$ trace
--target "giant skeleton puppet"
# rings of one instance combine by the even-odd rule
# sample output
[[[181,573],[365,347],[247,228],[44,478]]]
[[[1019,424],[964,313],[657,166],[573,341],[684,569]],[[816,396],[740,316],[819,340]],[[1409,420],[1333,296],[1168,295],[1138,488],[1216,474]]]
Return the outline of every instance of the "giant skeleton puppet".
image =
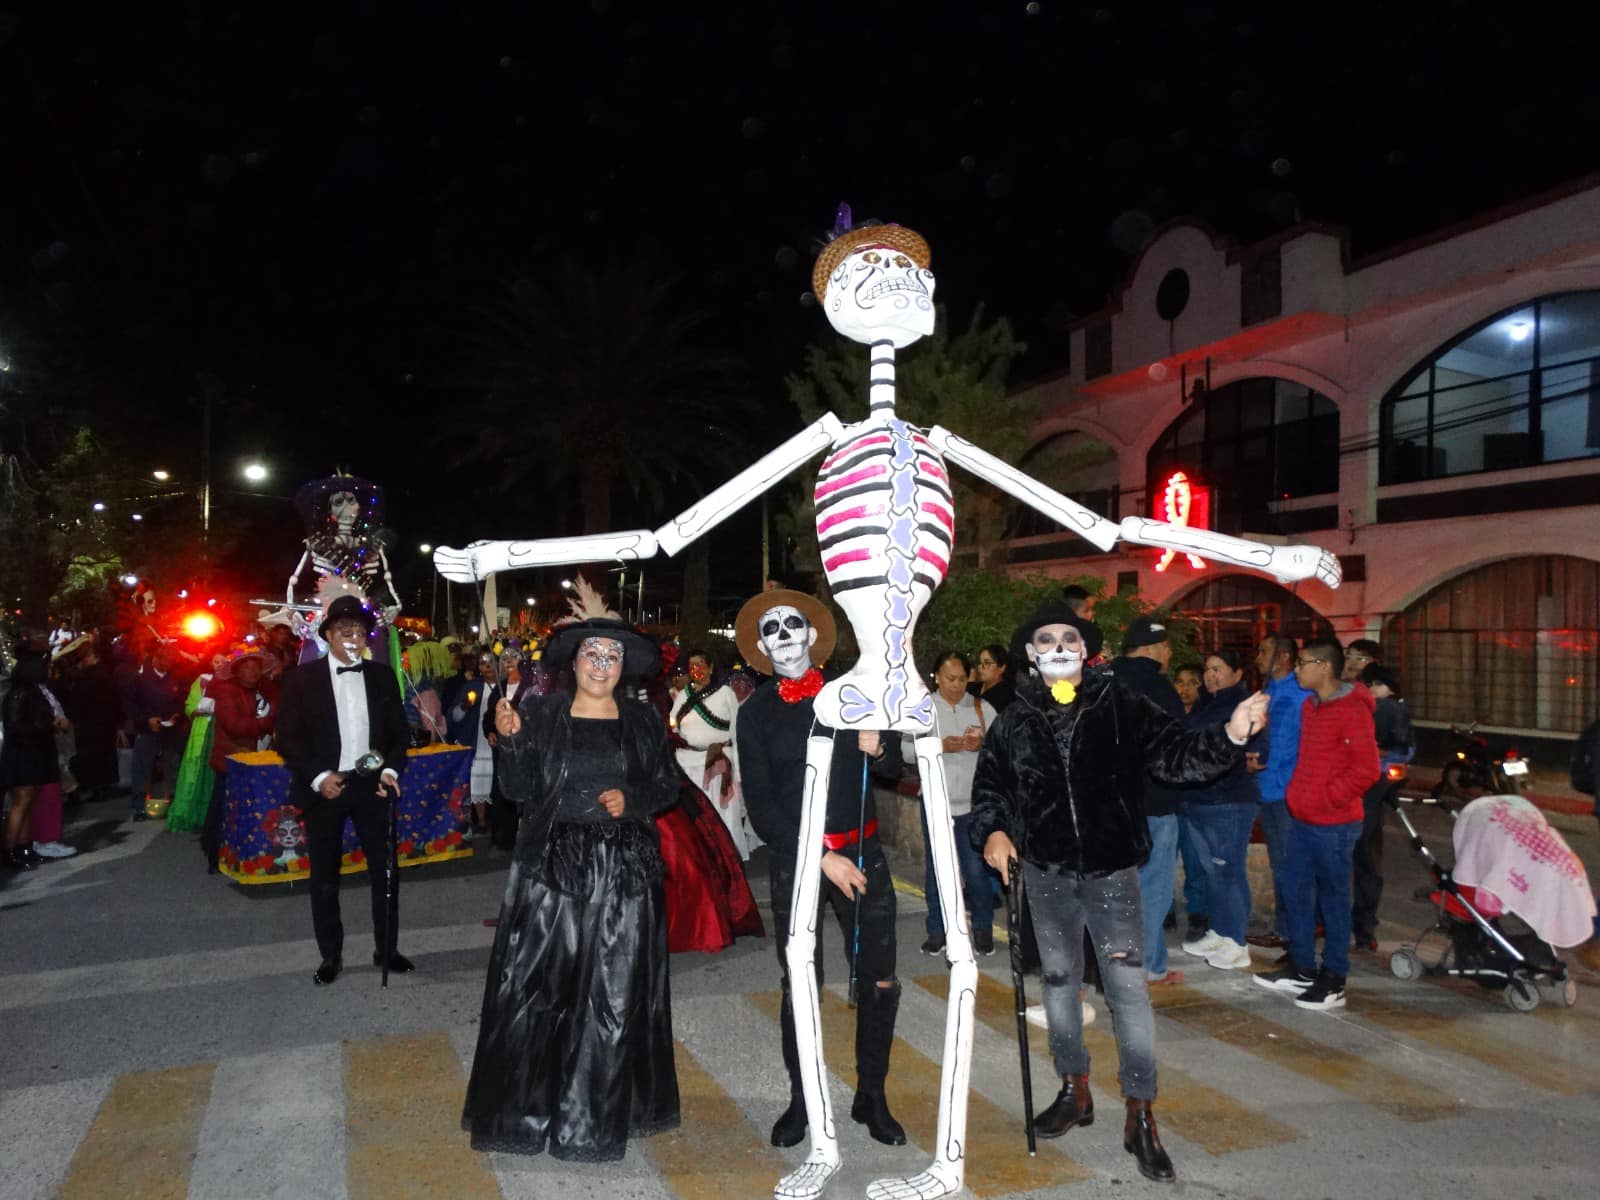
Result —
[[[926,240],[906,227],[889,224],[849,228],[848,208],[841,207],[839,224],[814,269],[813,287],[834,330],[870,347],[869,416],[848,426],[829,412],[660,528],[579,537],[473,543],[464,549],[438,548],[435,565],[450,580],[472,581],[501,570],[675,553],[822,451],[827,451],[814,487],[817,533],[830,589],[851,623],[861,654],[852,671],[826,685],[815,699],[816,720],[832,728],[913,733],[951,969],[935,1156],[917,1176],[877,1180],[866,1189],[869,1200],[931,1200],[961,1191],[976,977],[930,695],[913,665],[912,635],[917,619],[948,570],[956,518],[945,462],[954,462],[1108,551],[1119,542],[1192,553],[1272,575],[1285,584],[1314,577],[1336,587],[1341,576],[1336,556],[1315,546],[1271,545],[1139,517],[1107,520],[942,427],[920,430],[895,417],[895,353],[935,329],[934,281]],[[787,956],[802,1060],[815,1066],[803,1073],[811,1146],[805,1163],[775,1186],[779,1200],[817,1197],[838,1168],[840,1156],[823,1063],[813,957],[831,741],[811,737]]]
[[[317,631],[328,606],[341,595],[354,595],[377,619],[380,635],[401,612],[384,546],[385,499],[382,487],[364,478],[339,473],[304,484],[293,501],[305,524],[304,552],[287,581],[284,606],[259,614],[262,625],[283,624],[302,640],[302,663],[320,656],[325,648]],[[371,641],[376,658],[388,659],[386,638],[378,635]]]

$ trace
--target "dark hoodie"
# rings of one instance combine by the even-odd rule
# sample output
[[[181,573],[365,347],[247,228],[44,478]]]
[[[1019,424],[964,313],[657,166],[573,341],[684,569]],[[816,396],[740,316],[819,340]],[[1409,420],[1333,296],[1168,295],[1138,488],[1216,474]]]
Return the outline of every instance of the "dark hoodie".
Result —
[[[1363,793],[1381,775],[1374,726],[1375,699],[1364,685],[1346,683],[1326,702],[1314,694],[1305,699],[1301,717],[1299,755],[1286,797],[1291,816],[1301,821],[1322,826],[1363,821]]]

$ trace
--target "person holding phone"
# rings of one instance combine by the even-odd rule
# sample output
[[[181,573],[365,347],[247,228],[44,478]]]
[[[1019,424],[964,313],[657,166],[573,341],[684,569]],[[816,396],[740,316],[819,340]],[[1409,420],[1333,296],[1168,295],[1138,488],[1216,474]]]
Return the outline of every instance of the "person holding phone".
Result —
[[[968,660],[958,651],[945,651],[936,659],[934,709],[936,731],[941,738],[943,762],[954,826],[958,865],[971,924],[971,936],[975,952],[985,956],[994,954],[993,918],[995,905],[994,876],[969,837],[972,784],[977,757],[985,733],[999,714],[989,702],[971,695],[967,690]],[[921,948],[924,953],[936,955],[944,951],[946,939],[931,853],[929,834],[924,816],[925,893],[927,902],[925,926],[928,935]],[[908,762],[915,762],[914,744],[906,738],[902,751]]]

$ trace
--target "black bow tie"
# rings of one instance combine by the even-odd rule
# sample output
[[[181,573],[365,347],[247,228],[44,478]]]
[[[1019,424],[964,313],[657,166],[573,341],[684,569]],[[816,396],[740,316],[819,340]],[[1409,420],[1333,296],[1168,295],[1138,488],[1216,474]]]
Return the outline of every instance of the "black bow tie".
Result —
[[[351,666],[336,667],[336,675],[342,675],[351,672],[361,672],[363,664],[359,663]]]

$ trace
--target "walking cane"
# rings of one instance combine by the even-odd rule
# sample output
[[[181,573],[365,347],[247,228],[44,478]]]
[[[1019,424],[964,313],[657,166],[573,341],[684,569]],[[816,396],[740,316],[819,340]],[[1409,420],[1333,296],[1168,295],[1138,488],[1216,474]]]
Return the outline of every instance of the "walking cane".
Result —
[[[857,891],[855,898],[852,961],[848,992],[848,1004],[852,1009],[858,1006],[858,967],[861,927],[860,915],[863,891]],[[863,754],[861,800],[857,831],[857,868],[864,873],[864,839],[865,807],[868,784],[868,771],[866,759]]]
[[[396,818],[397,796],[386,796],[387,833],[385,895],[385,945],[381,973],[381,987],[387,988],[390,963],[397,947],[397,907],[395,889],[395,873],[397,869],[397,835]]]
[[[1007,908],[1009,953],[1015,1001],[1026,1134],[1029,1156],[1036,1156],[1036,1141],[1031,1084],[1031,1068],[1026,1015],[1027,1005],[1025,991],[1020,913],[1022,908],[1022,883],[1018,861],[1014,858],[1008,862],[1009,883],[1004,890]]]

